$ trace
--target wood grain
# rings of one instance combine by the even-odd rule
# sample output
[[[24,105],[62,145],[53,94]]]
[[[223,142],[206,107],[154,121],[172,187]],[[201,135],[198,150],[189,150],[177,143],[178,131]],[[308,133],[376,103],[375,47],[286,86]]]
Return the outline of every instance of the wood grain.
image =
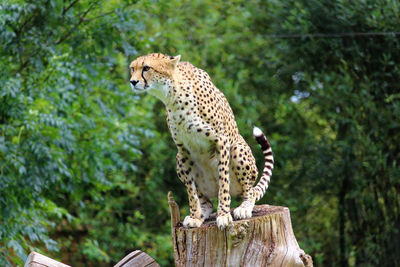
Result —
[[[147,254],[146,253],[139,250],[137,250],[132,252],[125,257],[119,262],[113,267],[140,267],[144,266],[149,267],[160,267],[160,265],[152,258]]]
[[[25,263],[24,267],[72,267],[52,259],[39,253],[33,251],[29,254]]]

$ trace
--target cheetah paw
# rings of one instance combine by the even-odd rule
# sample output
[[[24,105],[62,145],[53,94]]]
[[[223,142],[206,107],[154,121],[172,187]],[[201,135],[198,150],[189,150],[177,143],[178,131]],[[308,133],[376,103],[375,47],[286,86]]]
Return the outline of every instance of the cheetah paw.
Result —
[[[237,219],[247,219],[252,217],[252,212],[254,205],[246,205],[241,204],[238,208],[235,209],[233,213],[234,213],[234,218]]]
[[[192,218],[190,216],[186,216],[183,222],[183,226],[185,227],[189,227],[193,228],[196,227],[200,227],[203,222],[203,220]]]
[[[218,216],[216,220],[218,228],[221,230],[225,228],[231,223],[233,222],[233,221],[232,217],[230,213],[226,213],[226,214]]]

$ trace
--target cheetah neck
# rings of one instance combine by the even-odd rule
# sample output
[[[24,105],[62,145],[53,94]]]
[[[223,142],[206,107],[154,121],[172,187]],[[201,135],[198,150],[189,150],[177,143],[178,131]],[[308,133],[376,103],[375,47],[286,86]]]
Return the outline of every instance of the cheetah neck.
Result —
[[[168,110],[175,110],[180,109],[181,105],[178,104],[179,93],[180,91],[179,87],[176,85],[179,83],[177,83],[172,80],[170,81],[165,83],[157,84],[148,89],[148,93],[156,97],[162,101]]]
[[[164,104],[164,105],[169,106],[171,101],[171,89],[169,85],[165,84],[155,84],[148,89],[148,93],[156,97],[161,100]]]

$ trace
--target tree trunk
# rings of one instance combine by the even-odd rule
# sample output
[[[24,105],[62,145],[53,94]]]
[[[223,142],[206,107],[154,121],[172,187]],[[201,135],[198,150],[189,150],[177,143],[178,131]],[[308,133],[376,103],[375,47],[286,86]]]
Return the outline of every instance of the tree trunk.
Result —
[[[216,216],[214,212],[199,228],[184,228],[180,221],[179,209],[172,196],[170,191],[168,195],[171,214],[171,224],[174,247],[174,252],[175,264],[177,267],[184,266],[247,266],[251,267],[264,266],[313,266],[312,258],[300,249],[292,229],[289,209],[285,207],[263,205],[255,206],[253,211],[252,218],[243,220],[234,221],[232,225],[222,231],[217,228],[215,220]]]

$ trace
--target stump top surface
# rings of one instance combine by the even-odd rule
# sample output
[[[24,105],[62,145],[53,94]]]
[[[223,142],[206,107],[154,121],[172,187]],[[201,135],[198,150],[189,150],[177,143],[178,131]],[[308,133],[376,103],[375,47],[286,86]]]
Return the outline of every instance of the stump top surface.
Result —
[[[238,220],[234,220],[234,222],[238,222],[246,220],[250,220],[258,217],[280,213],[286,212],[284,211],[289,209],[287,207],[279,206],[275,206],[264,204],[262,205],[255,205],[252,213],[252,217],[248,219]],[[216,219],[217,215],[214,211],[209,217],[200,227],[200,228],[204,227],[208,227],[216,225]],[[235,209],[231,209],[231,214],[233,217],[233,210]],[[181,223],[176,227],[183,227]]]
[[[252,218],[257,217],[258,217],[270,214],[284,212],[287,207],[278,206],[274,206],[265,204],[263,205],[255,205],[252,214]]]

